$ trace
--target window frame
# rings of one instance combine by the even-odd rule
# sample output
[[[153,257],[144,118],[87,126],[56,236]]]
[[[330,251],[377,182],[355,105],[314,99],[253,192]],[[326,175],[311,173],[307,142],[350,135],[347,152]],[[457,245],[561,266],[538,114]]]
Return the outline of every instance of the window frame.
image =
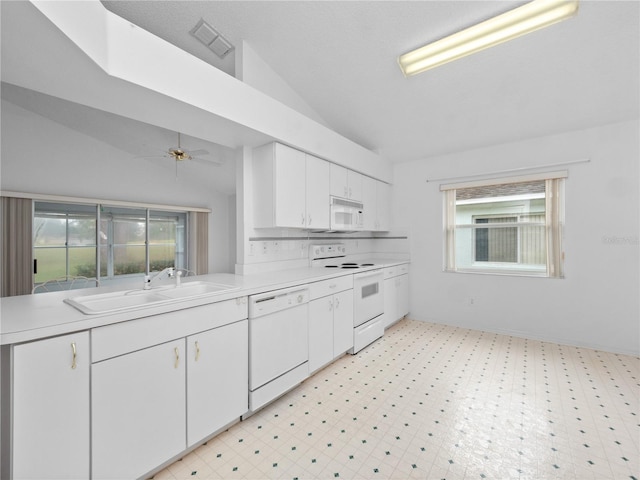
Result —
[[[37,250],[47,248],[65,249],[65,273],[58,278],[65,278],[68,284],[74,276],[70,270],[69,249],[83,247],[70,245],[69,238],[69,219],[80,214],[93,218],[95,223],[95,243],[85,246],[94,248],[95,254],[95,278],[100,282],[116,283],[123,280],[152,274],[156,271],[151,269],[149,249],[159,244],[149,237],[150,229],[150,223],[159,219],[169,219],[177,217],[175,246],[174,267],[179,268],[188,268],[190,239],[190,230],[189,226],[190,216],[190,210],[152,208],[146,205],[137,206],[133,204],[125,206],[117,206],[106,203],[102,204],[93,204],[40,200],[35,200],[33,206],[32,223],[38,216],[57,215],[65,219],[65,241],[63,245],[53,247],[37,246],[35,242],[35,231],[32,241],[33,255],[37,259]],[[112,250],[115,245],[113,231],[113,218],[109,221],[105,239],[101,238],[101,228],[105,210],[112,216],[124,218],[129,215],[144,218],[145,237],[143,243],[136,244],[145,248],[144,263],[144,271],[127,274],[115,274],[114,256]],[[106,276],[101,273],[102,261],[102,248],[106,248],[107,258]],[[36,282],[34,273],[34,287],[39,285],[50,279]],[[89,213],[88,208],[93,209],[93,216]],[[180,232],[184,238],[177,238]]]
[[[469,273],[540,277],[551,278],[564,278],[564,252],[563,248],[564,226],[564,200],[565,180],[568,176],[567,171],[560,171],[510,177],[494,178],[440,185],[440,190],[443,194],[443,271],[457,273]],[[525,183],[545,180],[545,194],[537,198],[545,198],[544,223],[530,222],[501,223],[488,227],[489,223],[476,224],[473,216],[471,224],[457,224],[456,207],[461,204],[456,201],[456,191],[463,188],[500,186],[506,184]],[[502,228],[511,227],[516,228],[518,239],[516,243],[518,263],[502,262],[477,261],[476,244],[476,230],[480,228]],[[520,264],[522,247],[520,244],[521,228],[528,226],[544,226],[545,264]],[[457,266],[456,261],[456,231],[470,228],[472,232],[471,236],[472,260],[471,265]],[[519,220],[521,216],[529,213],[507,212],[494,214],[498,217],[514,216]],[[477,218],[490,218],[492,214],[479,214]],[[530,196],[530,201],[536,194],[523,194]]]

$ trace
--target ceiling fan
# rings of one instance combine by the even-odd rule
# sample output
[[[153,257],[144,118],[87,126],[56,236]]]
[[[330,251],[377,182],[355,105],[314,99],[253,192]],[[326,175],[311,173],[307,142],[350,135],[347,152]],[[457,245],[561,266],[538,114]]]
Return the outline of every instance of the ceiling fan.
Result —
[[[221,160],[211,158],[207,159],[202,157],[211,153],[207,150],[202,149],[196,150],[188,150],[182,147],[181,142],[181,134],[177,132],[178,138],[177,147],[167,149],[163,155],[145,156],[141,158],[171,158],[175,160],[176,164],[176,169],[179,162],[191,161],[216,166],[216,167],[221,166],[224,162]]]
[[[178,131],[178,144],[177,148],[172,148],[168,149],[167,153],[178,162],[178,161],[193,160],[199,160],[204,161],[208,163],[212,163],[219,164],[218,162],[209,162],[206,160],[197,157],[203,155],[207,155],[210,153],[206,150],[200,149],[201,150],[187,151],[181,147],[181,135]]]

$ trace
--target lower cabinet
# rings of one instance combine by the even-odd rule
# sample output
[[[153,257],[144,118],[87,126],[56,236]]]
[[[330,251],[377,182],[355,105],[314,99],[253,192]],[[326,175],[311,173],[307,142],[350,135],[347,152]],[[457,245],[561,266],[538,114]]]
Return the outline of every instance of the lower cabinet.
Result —
[[[3,348],[3,364],[6,359],[5,352],[11,352],[10,364],[13,371],[13,380],[9,405],[3,400],[3,409],[10,407],[13,419],[8,445],[4,443],[5,438],[3,433],[2,478],[27,479],[89,479],[90,417],[89,409],[90,357],[89,332],[72,334]],[[9,377],[7,370],[3,370],[3,376]],[[8,417],[3,410],[3,418]]]
[[[409,280],[408,265],[404,264],[398,266],[385,268],[384,303],[384,327],[387,328],[401,318],[409,313]]]
[[[93,479],[112,479],[139,478],[151,472],[248,412],[248,326],[246,297],[239,299],[163,314],[99,328],[92,330],[91,419],[91,455]]]
[[[310,284],[309,323],[309,373],[313,372],[324,366],[340,355],[353,347],[353,276],[348,276]]]
[[[138,478],[179,453],[186,448],[185,359],[185,339],[180,339],[100,362],[92,366],[92,479],[113,479]]]
[[[235,323],[187,337],[187,447],[192,446],[226,425],[231,421],[246,413],[248,401],[248,320]]]

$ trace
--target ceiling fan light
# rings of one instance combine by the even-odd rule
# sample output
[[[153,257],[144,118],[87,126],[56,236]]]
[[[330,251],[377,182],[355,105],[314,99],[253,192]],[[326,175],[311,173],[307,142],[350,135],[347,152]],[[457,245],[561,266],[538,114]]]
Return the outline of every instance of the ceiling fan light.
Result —
[[[398,62],[405,76],[411,76],[496,45],[548,26],[566,19],[576,14],[578,9],[578,0],[535,0],[529,3],[412,51],[398,57]]]

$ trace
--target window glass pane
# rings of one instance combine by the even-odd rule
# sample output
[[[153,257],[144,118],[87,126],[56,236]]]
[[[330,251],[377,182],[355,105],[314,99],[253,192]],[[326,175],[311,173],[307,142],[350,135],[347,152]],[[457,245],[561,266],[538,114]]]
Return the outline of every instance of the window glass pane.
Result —
[[[40,283],[49,280],[67,277],[66,276],[66,248],[56,248],[40,247],[35,249],[34,250],[34,257],[37,261],[37,273],[35,276],[35,282]]]
[[[69,274],[73,276],[83,276],[91,278],[96,277],[96,250],[95,246],[90,246],[86,247],[69,247]]]
[[[509,268],[539,270],[546,267],[545,196],[545,181],[532,182],[465,188],[456,190],[456,243],[456,268]]]
[[[69,216],[68,223],[68,246],[88,245],[95,246],[96,242],[96,220],[95,216],[91,217],[75,216]]]
[[[146,270],[145,265],[145,255],[146,247],[143,245],[113,245],[113,263],[114,275],[124,275],[140,273],[144,274]]]
[[[34,246],[64,246],[66,242],[66,215],[39,215],[36,213],[34,220],[33,230],[34,240]]]
[[[166,245],[150,245],[149,252],[150,272],[156,272],[168,267],[176,267],[175,263],[176,253],[175,244],[168,244]]]

